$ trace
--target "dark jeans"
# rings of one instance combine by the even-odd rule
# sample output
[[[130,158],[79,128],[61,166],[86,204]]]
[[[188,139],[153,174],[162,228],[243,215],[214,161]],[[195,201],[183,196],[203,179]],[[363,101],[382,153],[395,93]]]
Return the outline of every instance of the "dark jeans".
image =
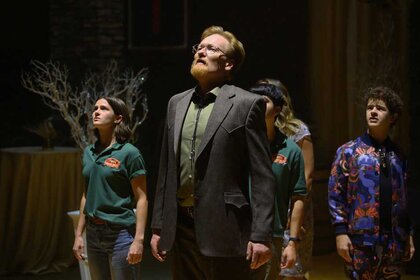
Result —
[[[194,227],[194,221],[195,220],[179,212],[177,224],[177,229],[173,252],[173,279],[178,280],[192,279],[203,280],[217,280],[230,279],[228,280],[239,279],[244,280],[251,279],[250,270],[250,263],[243,257],[208,257],[201,254],[196,242]]]
[[[88,261],[91,278],[93,280],[104,280],[111,279],[116,280],[135,279],[139,279],[140,275],[140,263],[133,265],[129,264],[127,260],[128,252],[134,238],[134,227],[133,229],[118,225],[114,225],[107,223],[99,225],[91,223],[88,219],[86,231]]]

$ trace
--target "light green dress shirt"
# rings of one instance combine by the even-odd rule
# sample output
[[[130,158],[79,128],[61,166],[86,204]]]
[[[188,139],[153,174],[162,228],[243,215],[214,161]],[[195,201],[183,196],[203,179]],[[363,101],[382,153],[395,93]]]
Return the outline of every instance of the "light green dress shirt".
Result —
[[[194,95],[190,104],[183,124],[180,145],[180,187],[178,188],[177,195],[179,205],[183,207],[190,207],[194,205],[195,164],[195,162],[198,150],[208,122],[211,113],[213,109],[215,100],[221,88],[217,87],[206,94],[204,98],[200,98],[197,92],[194,92]]]

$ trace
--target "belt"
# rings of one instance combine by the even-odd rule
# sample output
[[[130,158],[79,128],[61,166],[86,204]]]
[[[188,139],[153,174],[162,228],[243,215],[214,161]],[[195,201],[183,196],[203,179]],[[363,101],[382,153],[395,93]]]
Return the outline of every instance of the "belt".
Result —
[[[192,206],[188,207],[184,207],[180,206],[177,208],[179,209],[179,213],[183,215],[192,219],[194,219],[194,207]]]
[[[96,225],[102,225],[107,223],[107,222],[99,218],[95,217],[88,217],[88,220],[92,223]]]

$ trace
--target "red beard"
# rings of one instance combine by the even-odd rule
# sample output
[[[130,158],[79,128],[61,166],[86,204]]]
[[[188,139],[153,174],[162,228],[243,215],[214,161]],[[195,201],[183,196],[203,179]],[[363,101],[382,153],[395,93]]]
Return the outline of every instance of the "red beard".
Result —
[[[194,64],[191,67],[190,72],[193,77],[197,80],[199,80],[203,78],[208,72],[206,67],[202,65],[198,65]]]

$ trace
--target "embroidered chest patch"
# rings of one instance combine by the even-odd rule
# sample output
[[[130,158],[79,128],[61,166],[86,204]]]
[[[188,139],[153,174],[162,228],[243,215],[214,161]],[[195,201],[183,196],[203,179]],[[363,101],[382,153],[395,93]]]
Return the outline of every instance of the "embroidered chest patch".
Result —
[[[287,157],[285,157],[285,156],[281,154],[277,154],[273,161],[275,163],[279,164],[283,164],[283,165],[287,163]]]
[[[110,167],[110,168],[114,168],[116,169],[120,167],[121,163],[120,161],[114,158],[107,158],[104,163],[104,165]]]

